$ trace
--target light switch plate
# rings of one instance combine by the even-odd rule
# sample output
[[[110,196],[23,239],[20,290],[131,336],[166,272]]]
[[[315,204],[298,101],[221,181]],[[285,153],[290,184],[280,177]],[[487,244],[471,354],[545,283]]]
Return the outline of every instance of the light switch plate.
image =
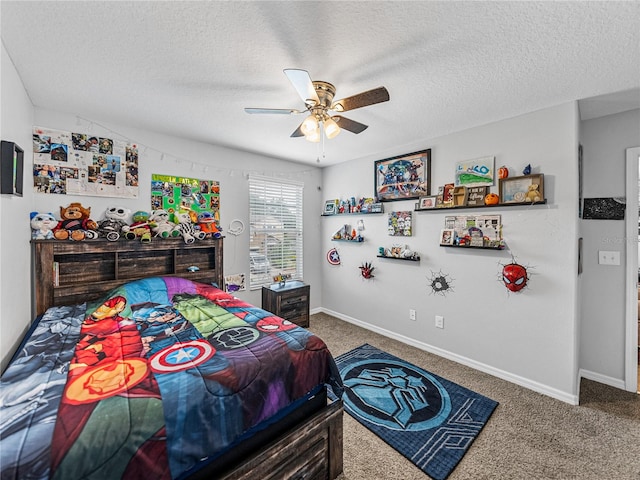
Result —
[[[598,251],[599,256],[598,263],[602,265],[620,265],[620,251]]]

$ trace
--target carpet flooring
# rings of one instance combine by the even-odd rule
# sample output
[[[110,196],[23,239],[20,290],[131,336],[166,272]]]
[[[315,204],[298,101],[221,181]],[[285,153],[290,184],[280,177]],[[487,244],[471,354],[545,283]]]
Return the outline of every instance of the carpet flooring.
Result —
[[[491,479],[528,480],[589,480],[594,479],[640,480],[640,396],[591,381],[582,380],[580,406],[573,406],[549,397],[340,320],[320,312],[311,316],[310,329],[326,342],[335,357],[364,343],[368,343],[429,371],[499,402],[490,420],[447,480],[487,480]],[[344,472],[337,480],[424,480],[428,478],[422,471],[350,416],[344,415]]]

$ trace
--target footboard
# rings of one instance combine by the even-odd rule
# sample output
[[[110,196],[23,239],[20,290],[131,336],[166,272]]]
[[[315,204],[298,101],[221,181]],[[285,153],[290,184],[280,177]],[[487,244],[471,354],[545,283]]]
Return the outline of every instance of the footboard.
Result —
[[[221,480],[245,480],[320,479],[333,480],[343,471],[343,405],[341,400],[332,403],[257,452],[245,462],[220,477]]]

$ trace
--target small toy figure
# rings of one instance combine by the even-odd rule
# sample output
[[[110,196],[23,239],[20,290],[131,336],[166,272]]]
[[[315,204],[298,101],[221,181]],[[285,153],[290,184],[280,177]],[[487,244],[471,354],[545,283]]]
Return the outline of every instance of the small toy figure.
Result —
[[[152,233],[151,232],[152,225],[149,221],[149,213],[144,211],[137,211],[132,215],[133,222],[132,224],[123,228],[123,230],[127,239],[134,239],[138,238],[143,243],[147,243],[151,242]]]
[[[169,213],[163,209],[153,210],[149,217],[149,221],[156,225],[151,228],[154,234],[162,238],[170,238],[177,237],[181,235],[179,228],[175,223],[169,221]]]
[[[539,185],[537,184],[533,184],[528,187],[528,190],[526,194],[526,200],[532,202],[537,202],[542,200],[542,198],[539,189]]]
[[[61,219],[53,232],[54,237],[59,240],[65,240],[69,239],[79,241],[97,238],[97,223],[90,219],[90,208],[84,208],[81,203],[73,202],[67,207],[60,207],[60,215]]]
[[[222,236],[220,230],[217,225],[213,213],[208,211],[202,211],[197,216],[197,224],[201,232],[205,233],[205,238],[219,238]]]
[[[105,219],[98,222],[98,234],[110,241],[117,241],[123,232],[123,227],[128,227],[128,219],[131,212],[130,210],[122,207],[114,207],[116,206],[107,208],[105,215]]]
[[[32,239],[53,239],[54,237],[53,230],[57,227],[58,222],[52,213],[45,213],[31,212],[30,217],[30,223],[32,231]]]
[[[530,164],[528,164],[523,170],[523,175],[530,175],[532,170],[532,168]]]

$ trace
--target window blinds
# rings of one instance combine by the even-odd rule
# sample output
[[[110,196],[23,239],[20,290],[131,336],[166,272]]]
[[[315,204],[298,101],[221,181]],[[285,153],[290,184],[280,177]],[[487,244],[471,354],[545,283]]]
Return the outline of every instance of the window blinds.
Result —
[[[249,176],[250,213],[250,288],[255,289],[273,283],[273,276],[280,274],[288,274],[293,279],[303,279],[303,183],[254,175]]]

